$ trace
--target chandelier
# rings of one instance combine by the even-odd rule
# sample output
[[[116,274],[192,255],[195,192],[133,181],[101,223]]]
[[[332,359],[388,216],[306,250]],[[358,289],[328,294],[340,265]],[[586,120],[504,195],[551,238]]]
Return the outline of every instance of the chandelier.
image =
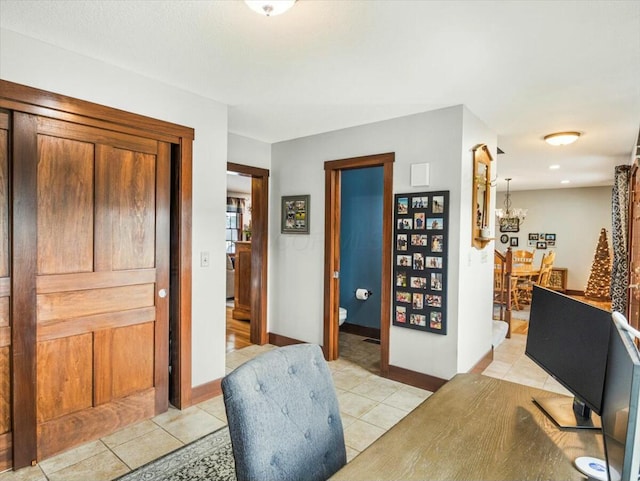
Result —
[[[527,209],[516,208],[512,208],[509,186],[512,179],[510,178],[506,178],[507,184],[507,190],[504,201],[504,209],[496,209],[495,213],[502,232],[514,231],[514,228],[517,229],[522,225],[527,214]]]

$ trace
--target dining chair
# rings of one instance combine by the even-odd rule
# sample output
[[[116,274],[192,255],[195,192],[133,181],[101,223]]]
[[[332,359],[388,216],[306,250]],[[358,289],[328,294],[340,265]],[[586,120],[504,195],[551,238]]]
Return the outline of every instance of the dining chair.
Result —
[[[536,273],[533,267],[533,263],[535,255],[535,249],[531,251],[521,249],[512,251],[512,295],[516,300],[516,308],[520,310],[519,303],[530,303],[530,298],[532,278]]]
[[[552,250],[543,256],[541,263],[540,270],[535,283],[543,287],[548,287],[549,285],[555,259],[555,251]]]
[[[341,417],[331,373],[318,344],[298,344],[275,349],[262,354],[243,364],[222,379],[222,388],[238,481],[266,481],[270,480],[301,481],[313,481],[326,480],[346,464],[346,451]]]

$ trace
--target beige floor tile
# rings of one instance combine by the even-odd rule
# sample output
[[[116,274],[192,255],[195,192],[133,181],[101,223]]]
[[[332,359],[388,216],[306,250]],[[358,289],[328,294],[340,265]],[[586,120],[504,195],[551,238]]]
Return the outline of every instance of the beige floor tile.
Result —
[[[0,481],[46,481],[46,477],[44,473],[39,466],[30,466],[23,468],[16,471],[8,471],[0,474]]]
[[[382,382],[378,382],[378,378],[368,378],[367,380],[351,389],[351,392],[361,395],[378,402],[382,401],[391,395],[398,391],[399,387],[389,385]]]
[[[228,424],[224,402],[223,396],[221,395],[208,400],[201,403],[197,405],[197,407],[214,416],[218,419],[222,421],[226,424]]]
[[[408,412],[414,409],[428,397],[428,394],[420,395],[410,390],[401,389],[384,400],[384,404],[389,405],[398,409]]]
[[[153,430],[157,429],[158,427],[155,423],[150,420],[146,420],[123,429],[101,439],[107,447],[112,448],[136,438],[138,438]]]
[[[384,404],[379,404],[372,409],[360,418],[362,420],[387,430],[389,429],[408,414],[406,411]]]
[[[347,462],[348,463],[357,456],[360,452],[348,446],[346,446],[346,450]]]
[[[569,391],[556,380],[549,375],[546,381],[545,381],[543,389],[560,394],[570,396],[574,395]]]
[[[358,418],[365,414],[378,404],[377,402],[363,396],[350,392],[339,395],[338,400],[341,413],[345,413],[351,416]]]
[[[162,429],[159,428],[146,434],[141,438],[135,439],[120,445],[113,448],[114,453],[132,469],[134,469],[177,449],[184,444]]]
[[[186,444],[202,437],[226,425],[226,423],[201,409],[194,406],[182,411],[172,408],[167,412],[153,418],[153,421],[182,442]]]
[[[358,420],[344,430],[345,440],[346,445],[358,451],[362,451],[382,435],[386,432],[386,430],[363,421]]]
[[[504,376],[504,380],[537,388],[543,389],[545,381],[544,379],[537,379],[528,375],[520,374],[512,370],[511,370]]]
[[[130,470],[115,454],[110,451],[106,451],[49,475],[49,481],[108,481],[116,478],[130,471]]]
[[[97,441],[90,442],[40,462],[39,465],[44,472],[48,476],[55,472],[97,455],[108,450],[106,446],[101,441],[97,440]]]
[[[357,418],[353,416],[351,416],[343,412],[340,413],[340,414],[343,427],[343,430],[348,426],[357,420]]]
[[[242,350],[237,350],[239,351],[234,351],[226,355],[226,367],[228,368],[235,369],[249,360],[254,356],[250,355],[246,355],[242,354]]]
[[[513,366],[510,364],[502,361],[498,361],[494,359],[490,364],[483,372],[484,375],[489,375],[493,377],[502,378],[509,370]]]
[[[355,376],[351,373],[342,369],[341,371],[337,371],[332,374],[333,379],[335,387],[347,391],[349,391],[360,384],[364,383],[364,378],[357,376]]]

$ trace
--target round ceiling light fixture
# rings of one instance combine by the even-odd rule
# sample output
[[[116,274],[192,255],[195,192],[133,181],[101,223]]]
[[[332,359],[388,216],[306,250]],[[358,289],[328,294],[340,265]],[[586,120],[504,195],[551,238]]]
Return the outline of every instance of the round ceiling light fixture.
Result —
[[[296,0],[245,0],[245,2],[249,8],[258,13],[267,16],[273,16],[281,14],[288,10],[295,4]]]
[[[544,139],[548,144],[556,146],[572,144],[574,142],[580,137],[581,133],[574,131],[570,131],[568,132],[561,132],[545,135]]]

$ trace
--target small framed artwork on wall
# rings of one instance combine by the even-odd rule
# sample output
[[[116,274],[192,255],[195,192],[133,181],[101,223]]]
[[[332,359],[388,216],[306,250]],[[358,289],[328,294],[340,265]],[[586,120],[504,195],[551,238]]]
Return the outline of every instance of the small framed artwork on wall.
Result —
[[[281,233],[286,234],[309,234],[309,217],[310,195],[299,195],[297,196],[283,196],[281,202]]]

